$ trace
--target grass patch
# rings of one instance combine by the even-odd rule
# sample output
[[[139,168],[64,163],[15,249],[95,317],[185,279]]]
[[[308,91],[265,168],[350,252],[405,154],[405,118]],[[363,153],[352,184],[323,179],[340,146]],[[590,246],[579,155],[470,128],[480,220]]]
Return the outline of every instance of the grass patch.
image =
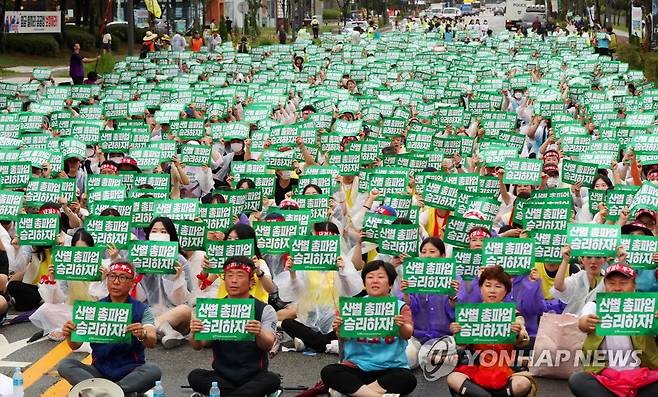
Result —
[[[618,45],[617,53],[619,60],[628,63],[631,69],[643,70],[646,79],[658,85],[658,53],[652,52],[644,52],[640,50],[640,47],[634,44],[620,43]]]

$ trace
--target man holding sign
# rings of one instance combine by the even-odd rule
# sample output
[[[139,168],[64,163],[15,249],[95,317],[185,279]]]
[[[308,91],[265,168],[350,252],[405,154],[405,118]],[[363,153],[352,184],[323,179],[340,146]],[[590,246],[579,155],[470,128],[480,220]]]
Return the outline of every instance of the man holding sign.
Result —
[[[145,363],[144,347],[153,348],[156,343],[156,333],[153,314],[148,306],[132,298],[129,294],[135,283],[135,273],[133,265],[128,262],[117,262],[110,266],[107,276],[107,282],[109,295],[99,302],[125,303],[132,305],[132,317],[129,324],[124,331],[131,334],[129,343],[91,343],[92,355],[92,365],[86,365],[75,359],[63,359],[58,368],[58,374],[73,386],[85,380],[95,378],[105,378],[117,383],[125,393],[144,393],[153,387],[156,381],[161,379],[161,371],[157,365]],[[62,329],[69,347],[73,350],[79,349],[84,338],[79,334],[79,322],[68,321],[63,325]],[[90,331],[91,327],[87,327],[86,337],[93,338]]]
[[[638,295],[629,306],[628,298],[617,307],[614,297],[615,293],[620,296],[635,292],[636,282],[636,272],[625,264],[616,263],[607,269],[604,280],[606,294],[601,294],[597,301],[587,303],[583,309],[578,325],[581,331],[588,334],[583,345],[584,357],[591,357],[590,362],[584,362],[584,372],[573,374],[569,380],[569,386],[575,397],[592,396],[633,395],[640,397],[658,396],[658,349],[653,332],[646,334],[647,328],[651,330],[652,326],[641,327],[639,336],[634,330],[620,335],[611,335],[606,331],[602,332],[607,318],[617,312],[628,314],[639,311],[648,311],[653,324],[656,320],[656,294],[651,294],[647,297]],[[604,352],[606,357],[601,359],[599,354],[590,354]],[[606,312],[599,317],[597,313]]]
[[[243,331],[254,336],[252,340],[200,340],[206,330],[203,322],[198,317],[193,317],[190,324],[190,343],[193,349],[199,350],[210,345],[213,351],[212,370],[196,369],[189,373],[188,380],[194,391],[208,395],[213,382],[217,382],[223,395],[265,396],[278,390],[280,383],[279,377],[268,370],[268,354],[275,341],[276,323],[276,313],[273,307],[251,297],[249,292],[256,267],[253,261],[245,257],[238,256],[229,258],[223,265],[224,279],[229,299],[253,299],[255,306],[254,320],[247,320]]]

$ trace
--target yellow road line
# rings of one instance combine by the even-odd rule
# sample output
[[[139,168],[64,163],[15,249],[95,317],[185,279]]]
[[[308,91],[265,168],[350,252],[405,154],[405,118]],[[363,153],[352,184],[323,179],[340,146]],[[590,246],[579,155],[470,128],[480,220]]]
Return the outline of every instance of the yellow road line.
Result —
[[[44,375],[54,368],[60,361],[71,353],[71,350],[66,342],[62,342],[26,369],[23,374],[24,380],[24,388],[27,389],[37,381]]]
[[[72,386],[63,378],[46,390],[40,397],[66,397],[68,394]],[[91,354],[81,361],[86,364],[91,364]]]

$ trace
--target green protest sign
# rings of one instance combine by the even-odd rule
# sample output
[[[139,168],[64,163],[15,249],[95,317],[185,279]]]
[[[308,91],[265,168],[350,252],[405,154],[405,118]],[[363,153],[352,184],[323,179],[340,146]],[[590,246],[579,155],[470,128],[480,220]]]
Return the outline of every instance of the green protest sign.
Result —
[[[395,208],[398,215],[400,217],[410,218],[410,214],[413,202],[413,196],[409,194],[387,194],[383,199],[382,205],[387,205]]]
[[[455,274],[468,281],[473,279],[478,273],[482,265],[482,249],[467,249],[454,247],[452,252],[456,265],[456,270]]]
[[[473,153],[473,149],[474,139],[468,136],[464,136],[448,135],[450,136],[436,137],[433,142],[434,149],[443,152],[447,156],[452,156],[455,154],[459,154],[465,157],[470,157]]]
[[[305,209],[301,208],[297,210],[291,209],[287,210],[275,209],[274,207],[270,207],[267,212],[274,212],[278,213],[282,215],[286,221],[290,221],[294,222],[298,224],[298,230],[300,234],[304,233],[311,232],[310,228],[311,224],[311,212],[309,209]]]
[[[203,145],[185,144],[180,147],[181,152],[180,155],[180,162],[186,165],[193,166],[209,166],[211,159],[212,146]]]
[[[598,210],[599,203],[605,203],[608,191],[609,190],[597,190],[593,188],[588,190],[588,194],[589,210],[592,214],[597,214]]]
[[[444,295],[453,293],[454,289],[451,286],[451,282],[456,279],[456,274],[457,266],[454,258],[405,258],[402,266],[403,275],[403,279],[408,282],[408,288],[403,292],[408,293],[435,294]]]
[[[105,201],[103,202],[113,201],[122,202],[126,199],[127,195],[125,187],[121,186],[119,187],[101,187],[93,189],[87,193],[87,203],[90,208],[94,206],[96,202]]]
[[[203,326],[203,330],[195,333],[195,340],[215,340],[238,341],[253,341],[256,337],[246,331],[246,326],[247,322],[255,318],[255,303],[254,299],[234,299],[230,298],[220,299],[216,299],[198,298],[196,308],[196,318],[202,322]]]
[[[27,161],[22,161],[18,162],[0,162],[0,187],[4,189],[15,188],[22,188],[28,186],[31,176],[31,163]]]
[[[128,244],[131,235],[130,230],[130,225],[131,217],[102,216],[90,215],[85,218],[84,223],[84,228],[93,236],[96,245],[105,246],[113,244],[119,247],[124,247]]]
[[[329,153],[329,160],[330,164],[338,166],[340,171],[340,175],[348,176],[353,175],[358,175],[360,167],[359,158],[360,160],[360,154],[357,152],[334,152]]]
[[[469,231],[476,227],[483,227],[490,230],[492,226],[492,221],[483,221],[476,219],[464,218],[450,215],[447,220],[444,237],[444,242],[459,247],[468,247],[468,235]]]
[[[417,256],[420,240],[418,224],[380,224],[378,232],[378,252],[396,256],[402,254],[407,254],[411,256]]]
[[[249,125],[246,123],[239,123],[234,122],[230,123],[216,123],[211,125],[211,133],[214,140],[218,140],[223,139],[227,142],[234,139],[245,140],[249,138]]]
[[[133,184],[136,188],[144,185],[148,185],[157,190],[161,190],[170,193],[170,175],[166,174],[136,174],[134,177]]]
[[[241,178],[245,179],[249,179],[253,181],[256,188],[262,192],[262,196],[269,197],[274,197],[275,185],[277,179],[275,175],[270,173],[256,174],[242,173]]]
[[[562,260],[562,256],[561,252],[562,248],[567,242],[567,237],[564,230],[551,230],[547,231],[539,229],[529,231],[529,235],[535,240],[535,261],[545,263],[560,263]]]
[[[172,133],[177,136],[184,141],[199,139],[203,138],[205,134],[204,120],[190,119],[184,119],[180,120],[175,120],[171,122],[170,127]]]
[[[76,189],[75,180],[67,179],[32,178],[28,184],[25,199],[28,206],[40,206],[45,203],[49,202],[53,202],[57,203],[61,197],[66,198],[69,202],[74,201]]]
[[[199,211],[200,203],[198,199],[171,199],[167,200],[156,201],[154,204],[154,215],[157,217],[167,217],[173,220],[193,220],[199,216]]]
[[[323,193],[332,194],[336,183],[332,174],[327,173],[325,174],[317,174],[313,175],[305,174],[299,177],[298,182],[298,192],[301,194],[305,188],[309,185],[316,185],[321,189]]]
[[[18,221],[16,225],[17,233],[17,237],[21,245],[44,246],[55,245],[60,232],[60,218],[59,214],[23,214],[18,217]]]
[[[43,68],[39,67],[37,68],[33,68],[32,71],[32,77],[37,80],[41,81],[48,80],[51,78],[52,70],[49,68]]]
[[[457,304],[455,308],[455,320],[461,327],[460,333],[455,334],[455,342],[460,345],[488,343],[505,344],[513,343],[516,339],[516,335],[512,332],[511,327],[516,317],[516,304],[505,302],[503,303],[487,303]]]
[[[72,320],[76,328],[71,334],[71,341],[75,342],[106,343],[117,344],[131,342],[131,335],[126,329],[132,322],[132,305],[128,303],[98,302],[76,301],[73,306]]]
[[[138,167],[142,170],[151,170],[159,165],[163,159],[163,155],[162,150],[158,149],[146,148],[131,148],[129,152],[129,157],[133,158],[137,163]]]
[[[131,214],[131,222],[134,227],[145,227],[149,225],[151,221],[154,217],[153,211],[154,203],[159,199],[153,198],[134,198],[129,201],[132,207]]]
[[[541,178],[543,163],[541,160],[520,158],[513,158],[515,159],[507,158],[504,165],[505,174],[504,172],[503,182],[507,184],[524,185],[533,185],[537,186],[541,184]]]
[[[336,235],[321,235],[317,236],[311,235],[306,235],[302,236],[296,236],[290,239],[290,251],[293,261],[293,270],[319,270],[324,271],[337,270],[336,262],[340,252],[340,236]]]
[[[226,232],[234,223],[234,217],[238,214],[234,211],[234,207],[230,204],[201,204],[199,216],[207,225],[207,229],[210,231],[217,231]]]
[[[635,269],[655,269],[658,265],[653,259],[654,254],[658,253],[658,238],[653,236],[637,235],[621,235],[621,244],[627,254],[626,262]]]
[[[595,164],[585,163],[564,159],[562,162],[561,178],[563,183],[574,184],[580,181],[584,187],[592,187],[592,183],[599,167]]]
[[[607,190],[606,199],[605,203],[608,209],[608,213],[607,220],[616,221],[618,220],[623,208],[631,208],[635,195],[640,187],[638,186],[623,186],[623,185],[611,190]]]
[[[523,205],[523,230],[559,231],[565,230],[571,219],[572,206],[569,204],[548,203],[532,199]]]
[[[135,267],[136,272],[146,274],[176,274],[176,266],[178,259],[178,242],[172,241],[144,241],[134,240],[130,242],[128,250],[129,258]]]
[[[658,298],[658,293],[652,292],[617,293],[601,293],[597,293],[596,306],[596,313],[600,320],[596,325],[596,335],[599,336],[623,335],[627,336],[648,335],[652,336],[658,334],[658,322],[656,322],[656,301]]]
[[[182,250],[204,250],[204,244],[207,232],[205,222],[200,222],[181,220],[176,220],[174,222],[179,240],[179,244]]]
[[[101,270],[103,247],[54,246],[52,255],[54,274],[56,280],[94,281],[101,281]]]
[[[23,205],[24,193],[18,191],[0,190],[0,220],[7,221],[15,221],[19,215],[19,213]]]
[[[496,237],[484,239],[482,247],[483,256],[482,261],[485,266],[501,266],[509,275],[522,275],[529,274],[535,263],[535,240],[531,238],[511,238]]]
[[[399,312],[397,299],[394,297],[367,297],[363,298],[339,297],[339,311],[342,322],[340,329],[340,337],[349,339],[360,338],[369,338],[393,336],[397,336],[399,332],[399,328],[395,323],[394,318]]]
[[[132,132],[125,130],[100,130],[99,142],[102,149],[106,152],[119,152],[126,153],[130,149],[131,143]]]
[[[236,256],[243,256],[252,259],[255,254],[255,247],[253,239],[246,239],[244,240],[226,240],[222,241],[208,240],[206,242],[206,251],[210,266],[211,267],[207,269],[208,273],[214,273],[216,274],[223,273],[223,266],[227,259]]]
[[[374,171],[368,174],[368,186],[369,190],[376,189],[383,195],[392,194],[397,194],[406,193],[409,180],[409,176],[407,171],[401,168],[395,167],[386,167],[382,168],[376,169]]]
[[[432,144],[435,132],[431,131],[422,131],[416,130],[413,128],[408,131],[406,139],[406,146],[407,150],[418,151],[430,151],[432,147]]]
[[[569,224],[567,228],[567,242],[571,248],[571,254],[574,256],[595,256],[604,257],[615,256],[620,242],[620,237],[621,233],[619,225],[593,224]]]
[[[459,186],[445,182],[430,180],[423,187],[422,199],[424,204],[429,207],[440,209],[451,210],[449,211],[455,210],[457,204],[457,200],[460,193]]]
[[[592,136],[588,134],[566,134],[560,137],[561,141],[560,149],[561,147],[564,153],[571,156],[580,154],[588,152],[589,149],[592,143]]]
[[[259,221],[252,224],[258,237],[257,241],[259,249],[264,253],[271,254],[283,254],[289,252],[289,242],[290,238],[298,234],[299,223],[293,221],[275,222]]]
[[[90,174],[87,177],[86,191],[90,191],[96,188],[124,187],[123,182],[123,177],[120,175],[91,174]]]
[[[634,196],[630,210],[631,214],[635,213],[638,209],[648,209],[658,211],[658,186],[655,186],[652,182],[644,181],[640,188]]]
[[[311,211],[311,220],[315,220],[320,221],[327,219],[331,196],[327,194],[320,195],[295,195],[291,198],[298,203],[300,207]]]

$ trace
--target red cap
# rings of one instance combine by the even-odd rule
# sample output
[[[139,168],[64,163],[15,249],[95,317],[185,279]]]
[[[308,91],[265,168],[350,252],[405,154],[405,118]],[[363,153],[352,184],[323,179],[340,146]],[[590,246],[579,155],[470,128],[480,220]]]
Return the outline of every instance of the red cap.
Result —
[[[138,165],[136,160],[133,158],[129,157],[125,157],[121,159],[121,164],[127,164],[131,165],[136,166]]]
[[[57,209],[52,207],[45,207],[47,208],[43,208],[38,211],[38,214],[58,214],[61,212]]]
[[[636,273],[634,269],[629,266],[625,264],[620,263],[616,263],[609,266],[605,273],[606,279],[610,275],[614,273],[619,273],[629,278],[636,279]]]
[[[299,204],[294,200],[287,198],[286,198],[279,203],[279,208],[291,208],[299,209]]]
[[[635,215],[635,219],[638,220],[638,218],[642,216],[647,215],[651,217],[655,220],[656,218],[656,211],[651,210],[647,209],[640,209],[636,211]]]

